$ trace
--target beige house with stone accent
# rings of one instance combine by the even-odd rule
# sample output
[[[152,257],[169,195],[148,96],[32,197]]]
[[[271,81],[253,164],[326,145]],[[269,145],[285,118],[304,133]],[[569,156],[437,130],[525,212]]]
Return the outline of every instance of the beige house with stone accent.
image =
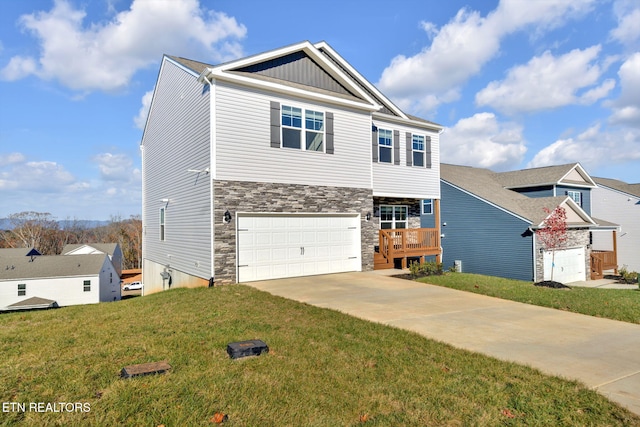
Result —
[[[214,65],[173,56],[163,58],[141,144],[143,171],[143,278],[145,294],[176,287],[199,286],[403,266],[414,260],[441,256],[439,219],[429,228],[421,228],[420,216],[426,203],[437,218],[440,211],[440,174],[439,143],[442,126],[407,114],[400,110],[325,42],[313,44],[307,41],[218,65]]]

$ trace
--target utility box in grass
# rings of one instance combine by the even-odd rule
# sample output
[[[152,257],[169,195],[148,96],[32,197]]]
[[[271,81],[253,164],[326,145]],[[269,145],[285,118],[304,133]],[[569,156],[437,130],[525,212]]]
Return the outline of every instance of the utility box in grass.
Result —
[[[264,353],[268,353],[269,349],[267,345],[264,341],[260,340],[246,340],[248,341],[235,342],[227,344],[227,352],[231,359],[236,359],[251,356],[258,356]]]

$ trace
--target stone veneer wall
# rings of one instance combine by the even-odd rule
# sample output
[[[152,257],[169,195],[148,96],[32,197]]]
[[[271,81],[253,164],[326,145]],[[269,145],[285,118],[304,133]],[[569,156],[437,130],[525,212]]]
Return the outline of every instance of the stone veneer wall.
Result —
[[[380,227],[380,205],[404,205],[408,206],[408,228],[421,228],[421,200],[417,199],[409,198],[374,197],[374,201],[373,222],[378,230]]]
[[[216,284],[236,283],[236,267],[237,263],[235,219],[236,212],[297,213],[352,213],[361,215],[361,233],[362,271],[369,271],[373,269],[373,254],[378,235],[373,221],[366,221],[366,213],[373,213],[373,198],[371,189],[283,184],[256,182],[214,180],[214,268]],[[228,210],[232,215],[234,220],[227,224],[223,223],[223,214]]]
[[[585,252],[585,272],[586,280],[590,280],[590,260],[591,248],[588,246],[590,242],[589,233],[589,229],[577,229],[573,230],[567,230],[567,240],[564,246],[567,248],[574,248],[583,246],[587,248]],[[540,252],[541,244],[536,235],[536,241],[535,245],[536,249],[536,255],[535,276],[537,281],[541,281],[544,280],[544,270],[543,253]]]

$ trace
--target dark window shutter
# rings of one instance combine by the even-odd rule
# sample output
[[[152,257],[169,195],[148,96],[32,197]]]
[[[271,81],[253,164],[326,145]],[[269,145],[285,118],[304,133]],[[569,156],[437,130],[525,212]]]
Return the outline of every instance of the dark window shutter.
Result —
[[[426,160],[426,167],[431,169],[432,165],[432,158],[431,141],[431,137],[427,135],[425,138],[425,142]]]
[[[277,148],[281,148],[281,135],[280,128],[281,118],[280,107],[280,103],[275,101],[271,101],[270,115],[271,133],[271,147]]]
[[[326,154],[334,154],[334,128],[333,124],[334,118],[333,113],[327,111],[326,116]]]
[[[379,155],[378,150],[378,130],[376,126],[372,124],[372,161],[376,163],[378,162]]]
[[[394,130],[393,133],[393,145],[394,161],[394,165],[399,165],[400,163],[400,140],[399,142],[400,135],[399,137],[400,132],[398,130]]]
[[[406,134],[406,164],[407,166],[411,166],[413,165],[412,160],[413,156],[412,151],[412,135],[409,131]]]

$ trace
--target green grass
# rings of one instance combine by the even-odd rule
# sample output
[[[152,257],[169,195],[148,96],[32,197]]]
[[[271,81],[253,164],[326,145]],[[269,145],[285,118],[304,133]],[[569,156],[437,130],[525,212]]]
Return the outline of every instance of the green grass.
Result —
[[[286,300],[240,285],[205,289],[180,289],[114,303],[70,307],[54,310],[0,315],[0,402],[81,402],[90,404],[90,412],[78,413],[0,412],[0,425],[73,425],[209,426],[216,411],[228,414],[227,426],[339,426],[360,425],[360,416],[367,413],[369,420],[364,425],[402,426],[588,425],[593,426],[640,425],[640,418],[578,383],[548,376],[532,369],[453,348],[412,333],[353,318],[340,313]],[[231,361],[226,352],[227,343],[247,339],[263,339],[271,347],[268,355]],[[120,369],[126,365],[166,360],[174,368],[165,374],[127,379],[119,378]]]
[[[599,317],[640,324],[640,292],[637,288],[629,290],[619,289],[603,289],[574,287],[568,290],[534,286],[532,282],[528,282],[474,274],[462,273],[447,273],[440,276],[431,276],[417,279],[422,282],[529,304],[547,307]]]

